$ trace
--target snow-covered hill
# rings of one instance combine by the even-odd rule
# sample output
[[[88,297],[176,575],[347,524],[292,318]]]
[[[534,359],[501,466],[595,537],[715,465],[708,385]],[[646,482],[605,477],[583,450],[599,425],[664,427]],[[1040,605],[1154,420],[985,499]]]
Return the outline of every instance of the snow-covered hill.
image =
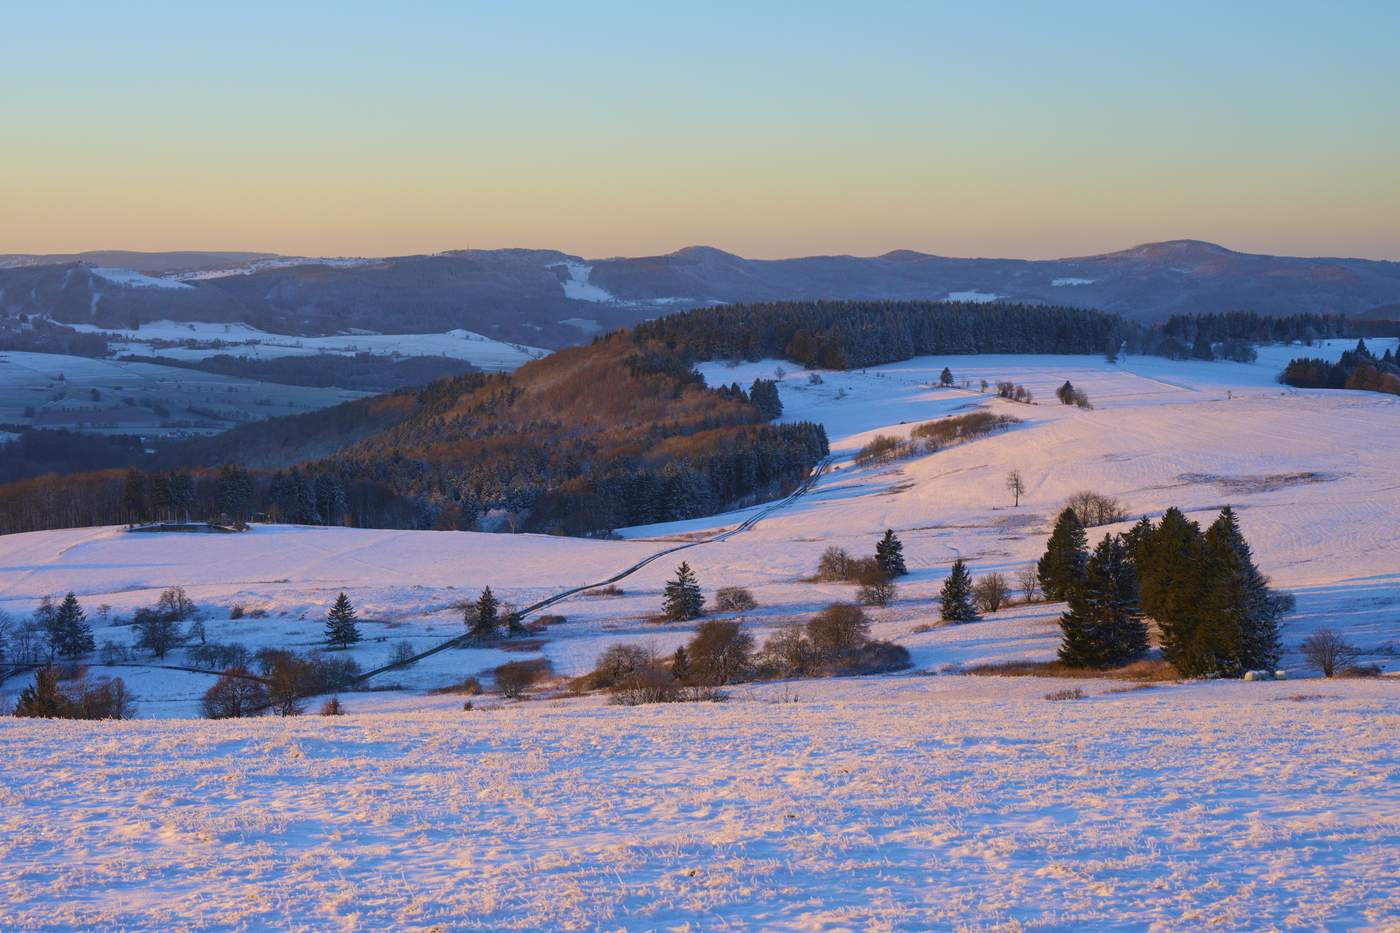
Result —
[[[1400,569],[1400,398],[1362,392],[1292,391],[1272,381],[1289,355],[1337,355],[1337,346],[1265,349],[1255,364],[1012,356],[925,358],[853,373],[783,371],[784,418],[821,420],[832,438],[833,464],[809,492],[735,536],[666,556],[622,580],[623,596],[576,595],[550,608],[569,620],[549,628],[539,649],[562,675],[587,671],[603,647],[622,639],[670,650],[694,629],[648,623],[677,561],[687,559],[706,588],[749,586],[761,605],[746,621],[757,636],[853,593],[851,586],[803,582],[830,544],[866,553],[887,526],[902,537],[910,570],[892,607],[874,611],[876,635],[909,647],[916,666],[908,675],[732,688],[726,704],[624,710],[568,697],[461,712],[461,698],[425,692],[525,654],[454,649],[384,678],[408,689],[343,695],[350,718],[222,723],[159,720],[115,725],[2,721],[0,924],[433,927],[631,929],[717,923],[775,928],[1088,927],[1389,927],[1400,917],[1400,797],[1393,790],[1400,767]],[[359,606],[366,639],[351,652],[365,668],[384,662],[401,640],[420,650],[463,631],[458,603],[487,585],[516,606],[606,578],[652,553],[740,526],[755,510],[625,531],[622,540],[262,526],[244,535],[133,535],[111,527],[0,536],[0,609],[22,617],[45,595],[74,590],[91,614],[104,604],[119,618],[178,584],[205,610],[210,640],[306,648],[320,641],[324,611],[341,589]],[[1232,504],[1263,570],[1299,599],[1284,628],[1286,683],[1188,683],[1126,693],[1112,682],[1080,682],[1088,699],[1050,703],[1057,681],[960,676],[968,663],[1054,657],[1059,606],[1041,603],[1005,609],[972,626],[929,627],[950,561],[961,554],[976,573],[1018,571],[1039,556],[1055,512],[1082,488],[1118,496],[1134,518],[1178,505],[1203,522]],[[856,468],[850,455],[873,436],[981,405],[1023,420],[1010,431],[891,465]],[[1371,682],[1311,680],[1295,648],[1309,631],[1338,628],[1392,676]],[[192,716],[206,675],[121,667],[147,719]],[[775,376],[778,362],[703,367],[714,384]],[[981,391],[981,379],[1026,384],[1037,405],[1000,401]],[[1093,411],[1058,405],[1052,390],[1068,378],[1093,400]],[[1015,508],[1003,482],[1019,470],[1028,489]],[[130,640],[130,628],[99,624],[97,640]],[[933,387],[946,364],[959,387]]]
[[[328,353],[347,355],[365,353],[387,356],[440,356],[463,360],[485,370],[509,371],[548,352],[538,348],[494,340],[480,334],[460,329],[437,334],[388,334],[360,333],[321,337],[301,337],[269,333],[242,323],[214,323],[158,321],[141,325],[138,329],[106,329],[91,325],[70,325],[75,331],[106,334],[122,342],[114,348],[116,352],[164,356],[187,361],[223,354],[261,359]],[[189,344],[173,347],[170,343]]]

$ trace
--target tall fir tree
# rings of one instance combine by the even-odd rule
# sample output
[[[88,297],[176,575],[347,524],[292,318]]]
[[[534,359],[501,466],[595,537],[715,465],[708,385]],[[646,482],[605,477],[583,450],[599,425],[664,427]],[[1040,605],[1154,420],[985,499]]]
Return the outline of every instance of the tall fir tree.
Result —
[[[356,620],[356,612],[346,594],[341,592],[328,613],[325,626],[325,636],[327,644],[344,649],[359,641],[361,637]]]
[[[1154,527],[1148,517],[1144,516],[1121,536],[1128,558],[1136,565],[1139,561],[1144,543],[1149,539]]]
[[[1281,655],[1279,632],[1280,601],[1254,563],[1251,549],[1241,532],[1236,514],[1227,505],[1204,534],[1203,547],[1209,578],[1205,588],[1203,633],[1215,659],[1215,673],[1221,676],[1241,676],[1247,671],[1260,669],[1273,670]]]
[[[473,636],[483,639],[490,639],[497,636],[500,621],[499,616],[500,605],[489,585],[484,588],[475,605],[475,612],[470,621],[470,631]]]
[[[980,618],[974,605],[972,578],[963,560],[958,558],[954,563],[941,591],[941,620],[963,623],[976,621]]]
[[[695,574],[686,562],[682,562],[677,568],[676,577],[666,583],[663,610],[667,618],[673,621],[685,621],[699,617],[703,612],[703,595]]]
[[[1084,528],[1078,517],[1072,509],[1066,508],[1060,513],[1048,542],[1046,552],[1037,565],[1037,572],[1042,589],[1047,599],[1054,601],[1066,600],[1082,579],[1088,556],[1087,539]]]
[[[1216,648],[1197,637],[1203,621],[1204,600],[1207,578],[1202,536],[1198,524],[1187,519],[1177,507],[1166,509],[1160,522],[1139,545],[1135,563],[1139,578],[1142,612],[1157,622],[1161,635],[1161,645],[1165,659],[1188,677],[1213,673]]]
[[[1107,534],[1086,562],[1084,578],[1069,594],[1068,609],[1060,618],[1062,641],[1058,652],[1061,662],[1076,667],[1106,668],[1120,665],[1141,657],[1147,649],[1147,634],[1140,610],[1137,578],[1122,541]]]
[[[881,568],[887,576],[892,578],[908,574],[902,551],[902,543],[891,529],[887,529],[883,537],[876,545],[876,558]]]

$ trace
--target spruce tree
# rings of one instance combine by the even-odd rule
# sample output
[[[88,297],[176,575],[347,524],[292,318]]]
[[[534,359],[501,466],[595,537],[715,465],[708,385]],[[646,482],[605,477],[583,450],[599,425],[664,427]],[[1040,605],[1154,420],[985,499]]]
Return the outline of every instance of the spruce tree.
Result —
[[[1187,519],[1178,508],[1173,507],[1166,510],[1160,522],[1139,546],[1136,564],[1139,579],[1142,613],[1158,622],[1165,659],[1187,676],[1200,676],[1214,672],[1216,648],[1197,637],[1203,618],[1203,607],[1207,578],[1202,537],[1198,524]]]
[[[943,621],[962,622],[970,622],[977,621],[979,617],[974,604],[972,579],[963,560],[958,558],[954,563],[941,591],[941,617]]]
[[[1205,566],[1210,569],[1204,599],[1204,619],[1202,631],[1216,661],[1215,673],[1221,676],[1242,676],[1246,671],[1261,669],[1271,670],[1277,665],[1281,652],[1278,623],[1281,607],[1278,598],[1269,588],[1267,579],[1254,564],[1250,547],[1241,532],[1235,512],[1227,505],[1204,535]]]
[[[49,627],[49,638],[51,647],[59,655],[68,658],[75,658],[95,650],[95,643],[91,627],[74,593],[70,591],[54,612]]]
[[[944,367],[941,372],[940,377],[940,386],[945,387],[951,387],[954,382],[954,378],[950,368]]]
[[[683,562],[677,567],[676,578],[666,583],[663,611],[667,618],[673,621],[685,621],[699,617],[703,611],[703,595],[695,575],[687,563]]]
[[[750,401],[758,410],[764,421],[773,420],[782,414],[782,404],[780,399],[776,381],[759,378],[752,384],[749,395]]]
[[[356,620],[356,613],[346,594],[341,592],[328,613],[325,628],[325,638],[329,645],[345,649],[361,639]]]
[[[1045,554],[1037,563],[1037,572],[1045,597],[1052,601],[1066,600],[1082,578],[1087,557],[1087,538],[1082,524],[1073,510],[1067,507],[1060,513],[1048,542]]]
[[[891,529],[887,529],[883,538],[876,544],[876,559],[886,576],[891,578],[905,575],[908,573],[904,560],[902,550],[902,543]]]
[[[1141,559],[1144,545],[1149,539],[1153,531],[1152,522],[1145,515],[1121,536],[1128,557],[1136,566]]]
[[[471,622],[470,632],[475,637],[485,639],[495,638],[498,633],[499,621],[499,602],[488,585],[481,593],[475,606],[475,617]]]
[[[1122,541],[1107,534],[1086,563],[1084,580],[1070,592],[1068,610],[1061,617],[1062,642],[1058,652],[1060,660],[1069,666],[1103,668],[1121,665],[1140,657],[1147,649],[1147,632],[1139,609],[1137,578]]]

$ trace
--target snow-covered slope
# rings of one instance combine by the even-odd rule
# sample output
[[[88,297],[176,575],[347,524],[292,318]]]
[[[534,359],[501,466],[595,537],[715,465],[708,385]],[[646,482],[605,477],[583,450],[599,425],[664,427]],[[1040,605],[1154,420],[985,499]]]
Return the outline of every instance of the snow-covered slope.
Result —
[[[108,334],[125,342],[116,347],[117,352],[160,355],[180,359],[203,359],[220,353],[262,359],[286,356],[331,353],[350,355],[362,353],[390,356],[441,356],[465,360],[482,369],[508,371],[548,352],[538,348],[494,340],[480,334],[459,329],[437,334],[384,334],[362,333],[322,337],[301,337],[268,333],[241,323],[214,323],[157,321],[141,325],[139,329],[112,330],[89,325],[71,325],[75,330]],[[168,346],[159,342],[192,343],[188,346]]]
[[[346,719],[94,724],[0,721],[0,926],[309,926],[652,929],[700,924],[792,929],[1393,927],[1400,915],[1400,797],[1393,790],[1400,767],[1400,569],[1400,398],[1361,392],[1291,391],[1272,381],[1289,355],[1337,355],[1336,346],[1264,349],[1257,364],[1014,356],[930,358],[820,378],[782,366],[784,418],[821,420],[832,436],[833,464],[808,493],[739,534],[664,557],[620,581],[622,596],[575,595],[548,610],[566,616],[530,651],[451,650],[379,680],[407,690],[345,694]],[[129,642],[131,629],[104,623],[154,601],[164,586],[183,585],[204,611],[210,640],[307,648],[320,643],[324,611],[341,589],[359,606],[365,639],[350,652],[366,668],[384,662],[401,640],[418,651],[462,632],[459,603],[487,585],[516,606],[606,578],[657,551],[736,527],[758,510],[625,531],[623,540],[261,526],[244,535],[135,535],[111,528],[0,536],[0,610],[22,617],[46,594],[74,590],[97,621],[97,641]],[[1036,558],[1064,497],[1084,488],[1120,497],[1133,517],[1178,505],[1203,522],[1231,503],[1264,571],[1299,598],[1284,627],[1286,683],[1189,683],[1132,691],[1111,682],[1077,682],[1087,699],[1051,703],[1062,681],[961,676],[972,662],[1053,658],[1060,605],[1009,607],[974,625],[935,627],[938,591],[954,556],[967,557],[974,573],[1019,571]],[[745,622],[757,637],[853,593],[850,586],[804,582],[827,545],[867,553],[887,526],[902,537],[910,570],[892,607],[874,611],[874,635],[906,645],[916,665],[908,675],[734,687],[725,703],[622,710],[592,698],[507,703],[426,692],[508,660],[543,653],[561,675],[586,671],[606,645],[625,640],[669,651],[695,628],[648,623],[677,561],[688,560],[709,594],[722,585],[749,586],[761,605]],[[1013,430],[896,464],[858,469],[849,458],[870,437],[979,405],[1023,419]],[[1340,630],[1392,676],[1369,682],[1311,680],[1295,650],[1301,638],[1324,625]],[[149,720],[193,715],[205,674],[93,666],[128,681]],[[745,384],[780,368],[773,362],[703,368],[711,382]],[[997,401],[979,390],[982,378],[1028,385],[1037,405]],[[1052,390],[1068,378],[1092,398],[1093,411],[1058,405]],[[1016,468],[1028,489],[1014,508],[1003,479]],[[959,387],[933,387],[946,364]]]

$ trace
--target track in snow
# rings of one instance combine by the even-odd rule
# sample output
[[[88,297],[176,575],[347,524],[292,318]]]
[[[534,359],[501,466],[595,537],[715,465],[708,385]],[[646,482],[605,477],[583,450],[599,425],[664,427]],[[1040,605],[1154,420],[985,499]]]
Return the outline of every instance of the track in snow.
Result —
[[[521,619],[585,591],[614,583],[626,578],[662,557],[697,546],[724,541],[751,529],[764,519],[791,504],[811,490],[830,464],[832,458],[828,456],[819,461],[800,485],[787,496],[760,509],[734,527],[699,540],[682,543],[658,551],[605,579],[569,588],[523,608],[515,614]],[[407,667],[444,651],[464,646],[472,639],[468,633],[448,640],[410,658],[371,670],[359,676],[347,686],[359,685],[382,673]]]

